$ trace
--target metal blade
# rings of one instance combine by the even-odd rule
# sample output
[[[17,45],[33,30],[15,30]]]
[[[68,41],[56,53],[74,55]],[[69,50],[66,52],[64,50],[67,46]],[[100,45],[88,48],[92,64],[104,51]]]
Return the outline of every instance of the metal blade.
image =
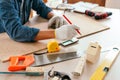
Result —
[[[38,55],[34,55],[35,59],[35,63],[31,65],[34,66],[41,66],[55,63],[63,61],[70,60],[75,58],[79,58],[81,55],[81,53],[79,52],[73,51],[75,52],[60,53],[62,54],[58,53],[60,54],[47,55],[47,53],[45,54]]]

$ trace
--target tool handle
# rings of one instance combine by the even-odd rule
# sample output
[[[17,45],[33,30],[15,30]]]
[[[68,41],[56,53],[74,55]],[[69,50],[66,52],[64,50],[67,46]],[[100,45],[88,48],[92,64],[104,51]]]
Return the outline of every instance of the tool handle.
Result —
[[[0,74],[24,74],[28,76],[38,76],[43,75],[43,73],[37,72],[0,72]]]
[[[95,13],[89,10],[87,10],[86,9],[85,14],[92,17],[95,16]]]
[[[95,19],[98,20],[107,18],[107,17],[112,15],[112,12],[106,12],[104,13],[99,13],[95,15]]]

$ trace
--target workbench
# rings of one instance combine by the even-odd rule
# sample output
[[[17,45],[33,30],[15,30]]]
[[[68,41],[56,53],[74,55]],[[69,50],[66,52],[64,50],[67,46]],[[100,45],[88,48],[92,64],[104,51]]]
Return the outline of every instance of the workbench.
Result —
[[[108,18],[102,20],[98,20],[99,23],[109,26],[110,28],[109,30],[103,31],[96,34],[91,35],[83,38],[80,38],[78,44],[73,45],[68,47],[66,47],[66,50],[72,49],[79,50],[82,52],[84,52],[87,48],[89,44],[92,40],[92,42],[97,42],[101,45],[102,49],[102,50],[99,61],[97,63],[93,64],[92,64],[88,62],[86,62],[83,73],[82,74],[79,78],[78,76],[77,78],[72,76],[71,72],[75,67],[76,63],[78,60],[79,59],[74,59],[62,62],[49,65],[45,66],[44,67],[49,70],[50,69],[54,66],[55,70],[62,72],[67,72],[70,76],[72,79],[73,80],[89,80],[89,78],[90,78],[92,74],[100,63],[104,58],[106,54],[106,52],[105,51],[110,47],[117,44],[118,45],[120,45],[120,33],[119,29],[120,25],[120,10],[118,9],[113,9],[105,8],[101,8],[105,10],[103,11],[110,11],[114,14]],[[0,80],[43,80],[43,76],[29,76],[13,74],[0,74]],[[120,55],[119,55],[109,71],[105,78],[105,80],[119,80],[120,78],[119,73],[120,75],[120,69],[119,71],[120,65]],[[40,23],[39,22],[41,21],[39,16],[36,16],[28,22],[27,25],[33,26],[34,25],[35,27],[39,26]],[[9,67],[9,62],[5,62],[7,63],[0,63],[0,71],[7,71],[8,65]],[[43,29],[46,28],[45,26]],[[80,14],[83,15],[85,14]],[[45,41],[47,41],[46,39]]]

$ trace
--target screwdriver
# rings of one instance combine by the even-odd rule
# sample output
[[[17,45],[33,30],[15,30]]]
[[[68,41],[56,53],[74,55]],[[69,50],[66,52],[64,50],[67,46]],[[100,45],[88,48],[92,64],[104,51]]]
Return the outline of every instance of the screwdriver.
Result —
[[[95,19],[97,20],[104,19],[107,17],[112,15],[112,12],[106,12],[104,13],[99,13],[95,15]]]
[[[24,74],[28,76],[40,76],[44,74],[45,73],[37,72],[0,72],[0,74]]]
[[[95,13],[89,10],[85,10],[85,14],[92,17],[95,16]]]
[[[99,13],[101,12],[96,13],[92,11],[88,10],[87,11],[86,9],[85,14],[91,17],[95,16],[93,17],[97,20],[108,18],[107,17],[112,15],[112,12],[107,12],[101,13],[103,12]]]

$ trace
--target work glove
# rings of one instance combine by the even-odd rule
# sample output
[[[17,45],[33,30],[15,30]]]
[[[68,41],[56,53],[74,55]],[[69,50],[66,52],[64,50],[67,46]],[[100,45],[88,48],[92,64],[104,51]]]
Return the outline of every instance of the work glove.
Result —
[[[50,28],[54,29],[58,28],[63,25],[68,24],[63,18],[64,17],[58,16],[54,16],[49,20],[48,24],[48,28]]]
[[[76,29],[80,30],[78,29],[80,28],[75,25],[66,24],[68,25],[64,25],[56,29],[55,30],[55,35],[57,39],[64,40],[68,40],[73,38],[77,33]]]

